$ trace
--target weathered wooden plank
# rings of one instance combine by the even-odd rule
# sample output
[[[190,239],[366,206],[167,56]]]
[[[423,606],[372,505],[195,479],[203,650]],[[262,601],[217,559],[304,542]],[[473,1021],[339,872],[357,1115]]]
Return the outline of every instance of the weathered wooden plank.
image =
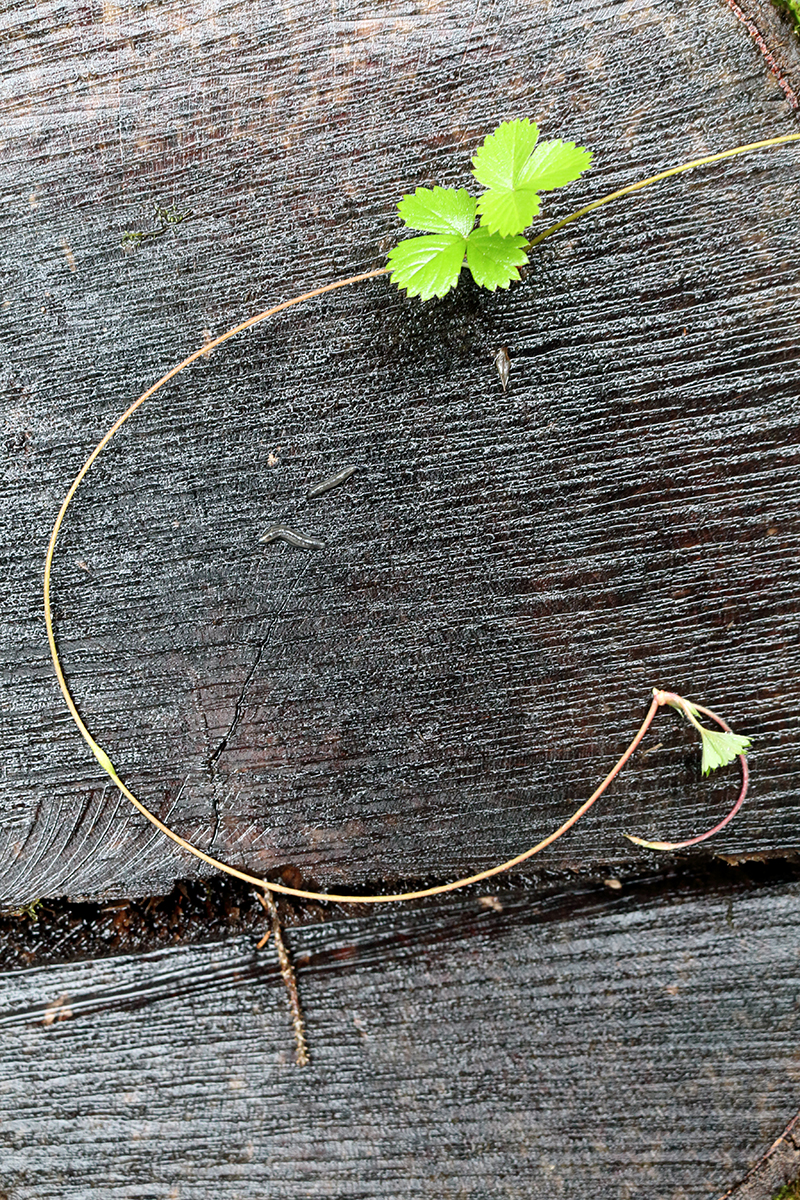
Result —
[[[536,903],[519,893],[500,894],[501,912],[480,907],[476,899],[328,924],[293,932],[314,1060],[305,1071],[294,1066],[284,997],[271,954],[253,952],[254,939],[6,974],[0,1016],[5,1050],[0,1065],[2,1185],[13,1200],[100,1198],[104,1200],[296,1197],[457,1197],[585,1200],[715,1200],[742,1175],[798,1108],[797,1014],[800,895],[797,882],[778,886],[590,893]]]
[[[54,579],[59,634],[70,679],[90,727],[146,801],[207,849],[260,872],[290,861],[321,887],[457,875],[511,855],[548,831],[594,786],[638,724],[654,683],[709,701],[756,739],[754,794],[745,814],[717,844],[724,853],[781,852],[797,847],[797,635],[798,151],[788,148],[673,183],[574,227],[541,253],[525,284],[493,298],[471,290],[425,309],[394,294],[383,280],[314,305],[217,353],[139,416],[94,469],[67,522]],[[394,0],[376,13],[354,6],[194,5],[90,9],[66,21],[56,4],[8,5],[2,17],[7,120],[3,138],[5,452],[2,477],[3,843],[3,900],[162,892],[196,868],[160,841],[99,779],[57,697],[44,641],[39,598],[42,552],[61,494],[85,454],[132,396],[190,349],[262,305],[381,261],[396,232],[394,199],[415,182],[467,183],[468,155],[500,116],[533,113],[549,135],[573,136],[597,150],[597,170],[548,208],[553,215],[668,164],[717,148],[795,129],[784,95],[724,5],[576,0],[484,9],[460,2],[419,6]],[[654,737],[665,749],[639,762],[611,802],[548,858],[552,869],[643,863],[620,833],[691,834],[723,812],[734,783],[700,784],[694,752],[676,722],[664,717]],[[120,250],[122,230],[146,225],[151,202],[194,208],[196,217],[133,254]],[[257,541],[267,522],[296,517],[328,542],[315,556]],[[312,508],[303,499],[307,485],[356,460],[361,472]],[[490,362],[500,343],[512,351],[512,391],[504,397]]]

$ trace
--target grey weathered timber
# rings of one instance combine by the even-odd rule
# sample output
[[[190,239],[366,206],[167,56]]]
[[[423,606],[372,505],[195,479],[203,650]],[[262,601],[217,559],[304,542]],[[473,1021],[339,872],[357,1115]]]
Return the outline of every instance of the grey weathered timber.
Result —
[[[500,912],[462,901],[326,924],[292,932],[313,1055],[310,1068],[294,1067],[285,998],[270,951],[255,953],[252,939],[6,975],[0,1010],[1,1185],[12,1200],[170,1200],[303,1200],[307,1198],[551,1200],[718,1200],[797,1111],[800,894],[797,883],[763,888],[587,893],[539,904],[519,893],[499,894]],[[771,1193],[749,1193],[749,1200],[770,1200]]]
[[[640,723],[655,684],[708,703],[754,739],[752,799],[715,848],[728,855],[781,853],[798,848],[798,471],[800,150],[788,147],[680,178],[577,223],[536,252],[525,282],[493,297],[464,282],[457,295],[427,306],[405,300],[383,278],[310,304],[218,350],[142,409],[96,464],[69,513],[55,563],[54,601],[64,664],[87,724],[141,798],[205,850],[259,872],[291,863],[320,888],[452,877],[512,856],[551,830],[592,790]],[[594,171],[545,205],[553,219],[615,187],[703,153],[799,128],[759,51],[719,0],[470,4],[178,4],[70,9],[45,1],[7,4],[0,19],[4,123],[0,153],[4,422],[1,495],[2,897],[146,895],[205,869],[162,841],[104,781],[61,704],[45,645],[40,592],[44,546],[61,498],[83,459],[130,400],[185,354],[259,308],[345,275],[379,266],[399,233],[394,201],[417,183],[468,184],[469,156],[501,117],[533,115],[547,137],[572,137],[596,151]],[[623,870],[649,862],[620,835],[689,836],[716,822],[735,794],[735,774],[702,783],[695,746],[674,715],[663,715],[647,745],[663,748],[637,761],[595,814],[547,855],[549,869]],[[195,215],[133,251],[121,248],[123,231],[151,228],[154,203]],[[273,524],[290,524],[327,543],[314,553],[257,539]],[[345,485],[310,502],[306,490],[351,463],[360,468]],[[511,386],[504,395],[491,362],[501,344],[511,353]]]

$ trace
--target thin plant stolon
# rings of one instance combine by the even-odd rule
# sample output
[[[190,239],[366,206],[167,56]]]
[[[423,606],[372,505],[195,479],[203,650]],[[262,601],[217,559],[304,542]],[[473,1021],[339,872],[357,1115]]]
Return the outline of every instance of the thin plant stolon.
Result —
[[[651,842],[626,834],[632,842],[651,849],[674,850],[693,845],[714,835],[732,820],[744,801],[748,785],[748,768],[744,754],[750,740],[736,737],[723,719],[702,705],[692,703],[674,693],[655,689],[646,717],[627,749],[592,795],[558,829],[526,851],[498,865],[452,882],[423,889],[385,895],[365,895],[313,892],[269,881],[216,860],[177,834],[145,806],[119,776],[107,753],[95,741],[80,715],[65,678],[55,639],[50,595],[52,563],[58,536],[69,505],[95,460],[127,420],[146,401],[191,364],[240,333],[285,310],[332,291],[391,273],[387,266],[318,287],[254,315],[196,350],[140,395],[115,422],[89,456],[69,488],[52,529],[46,554],[44,576],[44,610],[49,646],[58,683],[75,724],[94,755],[115,786],[147,820],[179,846],[217,870],[262,889],[310,900],[364,904],[378,904],[419,899],[461,889],[512,869],[543,850],[575,825],[600,797],[638,747],[660,708],[666,704],[679,710],[700,732],[703,745],[703,773],[739,757],[743,784],[733,809],[712,829],[684,842]],[[799,140],[800,132],[751,143],[684,163],[605,195],[565,217],[528,241],[527,249],[537,245],[573,221],[617,199],[684,172],[750,152]],[[706,729],[697,719],[702,714],[717,724],[722,733]],[[733,745],[742,752],[730,752]],[[732,738],[720,749],[725,738]]]

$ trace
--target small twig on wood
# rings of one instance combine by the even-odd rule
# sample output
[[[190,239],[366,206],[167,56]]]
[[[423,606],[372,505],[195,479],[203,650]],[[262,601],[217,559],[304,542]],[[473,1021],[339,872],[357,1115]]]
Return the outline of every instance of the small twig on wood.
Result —
[[[768,66],[784,93],[790,106],[796,111],[800,108],[800,103],[791,86],[782,74],[779,66],[756,25],[739,6],[734,0],[725,0],[734,15],[745,27],[758,48],[761,52]]]
[[[273,935],[283,981],[288,994],[296,1045],[296,1062],[298,1066],[308,1065],[309,1059],[304,1020],[298,992],[295,971],[287,948],[283,939],[281,922],[275,902],[269,889],[265,886],[264,894],[255,891],[254,894],[267,912],[270,920],[270,928],[265,936],[258,944],[257,949],[263,948],[268,942],[270,935]]]

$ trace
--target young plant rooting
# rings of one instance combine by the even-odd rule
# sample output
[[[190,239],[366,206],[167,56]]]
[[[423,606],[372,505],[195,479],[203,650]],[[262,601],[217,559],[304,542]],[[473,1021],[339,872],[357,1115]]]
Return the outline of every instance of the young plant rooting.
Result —
[[[443,894],[478,883],[520,865],[555,842],[581,819],[610,785],[638,747],[661,707],[670,706],[682,713],[701,737],[703,774],[739,758],[743,784],[735,804],[722,821],[701,835],[679,842],[652,842],[626,834],[635,844],[658,850],[677,850],[706,840],[727,825],[739,810],[747,793],[748,771],[745,756],[750,740],[733,733],[724,721],[707,708],[666,690],[655,689],[645,719],[629,745],[590,797],[556,830],[527,850],[495,866],[442,885],[385,895],[323,893],[270,882],[211,857],[173,831],[143,804],[117,772],[107,752],[94,739],[83,720],[66,681],[55,638],[51,600],[52,563],[61,526],[79,486],[99,454],[140,406],[190,365],[230,339],[284,311],[322,295],[388,274],[411,294],[424,298],[443,294],[456,283],[465,260],[476,281],[489,288],[507,287],[515,276],[523,248],[530,249],[580,217],[646,187],[695,168],[800,139],[800,132],[755,142],[684,163],[605,195],[563,218],[525,243],[513,228],[529,224],[539,205],[538,194],[575,178],[589,166],[589,153],[571,143],[539,143],[537,128],[527,121],[506,123],[487,139],[473,160],[475,178],[488,189],[477,201],[459,192],[442,199],[434,188],[430,196],[404,197],[399,208],[408,225],[431,231],[437,245],[422,238],[410,238],[390,254],[390,266],[338,280],[291,298],[253,316],[197,349],[139,396],[108,430],[75,477],[62,503],[49,540],[44,569],[44,605],[47,634],[56,677],[75,724],[103,770],[137,810],[168,838],[211,867],[255,886],[269,915],[290,999],[300,1058],[306,1051],[293,971],[281,939],[272,891],[311,900],[366,904],[385,904]],[[413,248],[415,243],[424,243],[422,249],[397,254],[403,245]],[[710,728],[700,720],[704,717],[718,727]],[[473,228],[477,214],[482,223]]]
[[[310,1062],[305,1032],[305,1025],[297,987],[296,976],[289,952],[284,941],[282,927],[277,907],[271,893],[270,888],[263,884],[264,892],[258,891],[254,893],[266,911],[270,922],[268,931],[258,944],[257,949],[262,949],[267,943],[271,935],[275,945],[282,977],[288,996],[296,1047],[295,1059],[298,1066],[306,1066]]]

